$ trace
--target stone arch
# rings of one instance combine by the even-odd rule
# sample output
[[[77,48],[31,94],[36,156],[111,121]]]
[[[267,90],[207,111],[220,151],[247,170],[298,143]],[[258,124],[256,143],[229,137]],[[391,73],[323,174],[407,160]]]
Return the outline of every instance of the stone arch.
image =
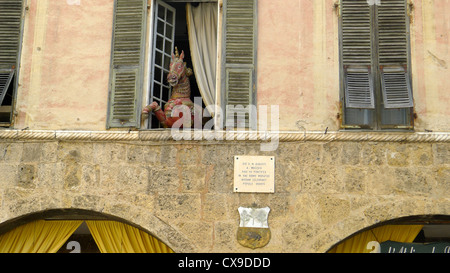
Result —
[[[144,222],[131,220],[124,217],[102,212],[87,209],[69,208],[65,208],[61,209],[49,209],[25,214],[12,218],[0,223],[0,235],[9,231],[17,227],[33,221],[44,219],[61,220],[111,220],[123,223],[132,226],[150,234],[171,248],[175,253],[179,252],[194,251],[192,244],[184,238],[184,236],[166,223],[153,216],[146,218],[150,221]]]
[[[328,252],[341,243],[361,233],[381,226],[388,225],[411,224],[429,224],[441,222],[445,222],[450,223],[450,215],[434,214],[428,215],[422,215],[406,216],[392,219],[370,225],[356,231],[353,230],[351,234],[340,240],[331,245],[325,252]]]

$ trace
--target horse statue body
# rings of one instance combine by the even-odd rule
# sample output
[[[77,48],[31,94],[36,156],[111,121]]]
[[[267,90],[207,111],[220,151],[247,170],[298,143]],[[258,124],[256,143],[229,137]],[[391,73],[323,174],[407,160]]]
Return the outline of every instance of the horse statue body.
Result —
[[[185,127],[191,127],[194,123],[194,104],[190,98],[191,91],[190,88],[190,82],[188,77],[192,75],[192,69],[186,67],[186,63],[183,62],[184,56],[184,51],[179,55],[177,48],[175,48],[175,56],[173,53],[170,65],[170,70],[167,79],[168,83],[172,86],[172,95],[164,107],[164,112],[155,100],[143,109],[143,114],[147,114],[153,111],[156,117],[164,128],[171,128],[175,123],[181,119],[184,119],[176,124],[180,128]],[[189,110],[190,118],[183,115],[188,113],[187,110]]]

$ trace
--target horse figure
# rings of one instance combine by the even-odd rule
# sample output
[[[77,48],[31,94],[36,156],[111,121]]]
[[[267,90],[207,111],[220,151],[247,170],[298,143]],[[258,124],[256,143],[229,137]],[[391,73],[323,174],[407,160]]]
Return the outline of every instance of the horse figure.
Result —
[[[194,120],[194,104],[190,98],[190,94],[191,94],[189,77],[193,74],[192,69],[186,67],[186,63],[183,62],[184,56],[184,51],[179,55],[177,47],[175,50],[175,56],[173,53],[170,65],[170,70],[167,79],[168,83],[172,86],[172,94],[169,100],[165,105],[163,111],[156,101],[154,101],[143,109],[143,114],[147,114],[152,111],[154,112],[156,117],[164,128],[172,128],[175,122],[183,118],[182,122],[183,125],[179,126],[180,128],[185,127],[192,127]],[[190,111],[191,118],[184,118],[182,114],[187,113],[188,108]]]

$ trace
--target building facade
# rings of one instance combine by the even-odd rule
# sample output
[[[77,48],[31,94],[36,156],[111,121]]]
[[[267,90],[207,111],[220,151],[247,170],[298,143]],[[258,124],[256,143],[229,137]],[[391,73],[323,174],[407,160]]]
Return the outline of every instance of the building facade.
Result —
[[[385,225],[421,225],[415,235],[424,230],[440,231],[436,238],[449,238],[450,200],[449,69],[449,1],[399,0],[326,0],[322,1],[292,0],[275,1],[263,0],[176,1],[150,0],[48,1],[0,1],[0,88],[2,92],[0,142],[0,232],[5,233],[34,220],[112,220],[129,224],[157,238],[175,252],[327,252],[359,232]],[[200,129],[163,128],[154,115],[142,112],[153,100],[163,104],[169,100],[171,89],[166,79],[175,46],[193,72],[191,79],[191,99],[201,105],[203,123]],[[235,191],[236,156],[250,156],[256,161],[268,155],[274,159],[274,189],[259,193],[256,186],[247,192]],[[271,209],[267,219],[270,236],[268,243],[255,249],[240,243],[237,236],[240,225],[239,207]]]

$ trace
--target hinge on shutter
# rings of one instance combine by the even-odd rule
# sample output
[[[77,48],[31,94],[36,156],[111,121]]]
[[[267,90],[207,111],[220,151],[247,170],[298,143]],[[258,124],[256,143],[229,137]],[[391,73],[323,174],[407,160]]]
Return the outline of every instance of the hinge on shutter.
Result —
[[[341,17],[341,8],[340,1],[338,0],[339,1],[335,2],[333,6],[334,6],[334,10],[337,12],[337,16],[340,17]]]
[[[407,7],[407,15],[410,19],[410,24],[413,20],[413,15],[414,7],[414,3],[413,3],[409,0],[408,0]]]

